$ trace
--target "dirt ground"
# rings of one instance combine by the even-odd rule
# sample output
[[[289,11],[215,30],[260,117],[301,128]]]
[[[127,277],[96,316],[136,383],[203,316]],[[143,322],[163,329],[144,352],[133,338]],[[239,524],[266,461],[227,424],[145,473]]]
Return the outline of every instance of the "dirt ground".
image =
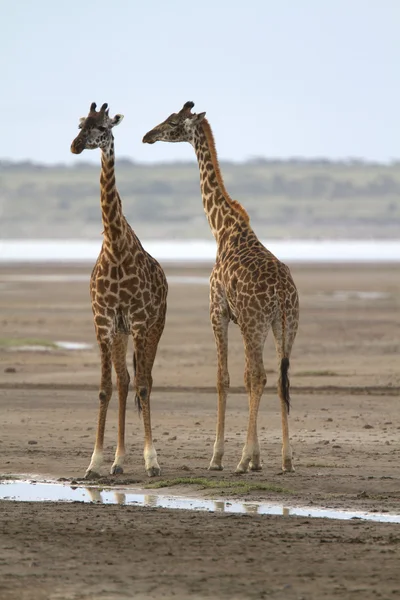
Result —
[[[208,267],[165,267],[170,285],[168,319],[155,364],[152,409],[153,429],[162,475],[154,481],[168,494],[271,501],[282,506],[317,506],[400,514],[400,423],[398,410],[400,390],[400,266],[295,266],[291,268],[301,296],[301,323],[291,360],[292,406],[290,425],[296,472],[285,476],[280,473],[281,438],[279,404],[275,391],[277,374],[272,335],[264,355],[269,380],[258,418],[264,470],[239,477],[233,474],[244,442],[248,404],[243,388],[243,351],[239,333],[233,323],[230,330],[230,369],[232,390],[228,400],[225,467],[222,473],[207,472],[214,438],[216,410],[214,341],[208,318]],[[334,598],[400,598],[400,525],[352,520],[347,521],[248,514],[204,513],[122,505],[26,503],[0,502],[0,600],[176,598],[275,598],[280,600]],[[0,476],[77,480],[83,476],[93,448],[98,404],[99,363],[88,293],[89,266],[26,266],[0,267]],[[141,488],[153,484],[144,472],[142,424],[131,401],[127,417],[127,454],[124,476],[108,477],[116,441],[117,403],[115,394],[110,405],[106,434],[106,460],[102,485],[127,485]],[[83,342],[92,346],[84,350],[65,350],[47,345],[56,341]],[[43,351],[20,348],[33,344],[44,347]]]

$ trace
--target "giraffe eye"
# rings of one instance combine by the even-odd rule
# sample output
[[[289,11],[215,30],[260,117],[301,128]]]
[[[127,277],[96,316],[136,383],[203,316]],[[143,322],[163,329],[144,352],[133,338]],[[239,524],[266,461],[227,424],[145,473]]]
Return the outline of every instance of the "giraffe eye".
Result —
[[[102,132],[106,131],[106,127],[102,126],[100,126],[99,125],[98,130]]]
[[[177,126],[178,124],[178,122],[174,121],[170,121],[170,125],[173,126]]]

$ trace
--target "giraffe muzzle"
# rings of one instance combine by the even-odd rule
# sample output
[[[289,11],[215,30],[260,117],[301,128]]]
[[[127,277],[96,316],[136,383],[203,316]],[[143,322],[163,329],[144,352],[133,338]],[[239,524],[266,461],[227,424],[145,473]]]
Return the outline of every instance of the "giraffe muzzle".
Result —
[[[73,143],[72,141],[71,147],[70,149],[72,153],[77,155],[82,153],[84,148],[84,145],[81,143],[74,141]]]
[[[143,143],[152,144],[154,144],[156,140],[152,138],[152,132],[147,132],[149,133],[146,133],[142,140]]]

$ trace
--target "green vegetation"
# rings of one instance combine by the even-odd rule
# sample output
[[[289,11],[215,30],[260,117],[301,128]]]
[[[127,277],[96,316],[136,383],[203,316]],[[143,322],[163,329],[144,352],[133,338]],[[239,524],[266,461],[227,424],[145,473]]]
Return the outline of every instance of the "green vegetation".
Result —
[[[48,348],[56,348],[56,345],[52,342],[48,340],[32,338],[0,338],[0,349],[3,349],[26,346],[40,346]]]
[[[229,489],[230,493],[234,494],[245,493],[249,493],[253,491],[267,491],[284,494],[290,494],[291,491],[280,486],[263,482],[234,481],[230,480],[187,477],[180,477],[175,479],[163,480],[152,483],[146,485],[145,488],[152,489],[168,488],[179,485],[194,485],[199,487],[202,489],[213,489],[219,491]]]
[[[232,197],[241,201],[250,215],[254,229],[263,240],[283,237],[302,238],[397,238],[400,225],[400,163],[387,165],[354,161],[333,162],[325,160],[273,160],[255,159],[244,163],[222,162],[221,167],[227,188]],[[50,167],[26,163],[0,162],[1,210],[0,238],[99,238],[102,230],[99,203],[99,166],[82,162],[70,167],[59,165]],[[167,238],[212,238],[202,209],[197,162],[141,165],[126,159],[117,162],[117,182],[127,218],[142,239]]]

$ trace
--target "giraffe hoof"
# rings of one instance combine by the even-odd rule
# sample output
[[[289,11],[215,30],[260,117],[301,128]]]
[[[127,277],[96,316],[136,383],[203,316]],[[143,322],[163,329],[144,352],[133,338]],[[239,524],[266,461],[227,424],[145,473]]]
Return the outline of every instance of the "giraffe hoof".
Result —
[[[223,467],[222,463],[221,465],[211,463],[208,468],[208,470],[213,471],[222,471],[224,467]]]
[[[258,471],[262,471],[262,467],[261,464],[254,464],[250,463],[250,470],[256,472]]]
[[[117,464],[111,467],[110,474],[115,475],[123,474],[124,471],[123,470],[122,466],[121,466]]]
[[[235,471],[235,474],[240,475],[244,474],[248,472],[248,468],[246,468],[238,466]]]
[[[295,472],[295,468],[292,465],[282,466],[282,472],[285,473],[293,473]]]
[[[161,471],[160,467],[152,467],[148,469],[146,469],[146,470],[148,477],[153,477],[161,475]]]
[[[85,474],[84,479],[88,480],[97,479],[98,479],[102,476],[97,472],[95,471],[88,469]]]
[[[290,460],[283,462],[282,469],[283,473],[294,473],[295,469],[293,465],[291,460]]]

